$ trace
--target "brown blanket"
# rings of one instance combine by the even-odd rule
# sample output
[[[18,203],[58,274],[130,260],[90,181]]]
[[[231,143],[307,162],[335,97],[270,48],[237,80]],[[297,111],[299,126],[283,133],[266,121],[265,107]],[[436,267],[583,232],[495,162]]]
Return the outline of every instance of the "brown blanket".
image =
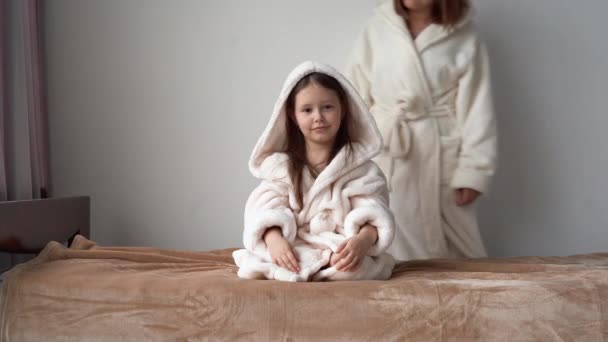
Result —
[[[150,341],[197,340],[346,341],[452,341],[599,341],[608,338],[608,253],[563,257],[530,257],[498,259],[413,261],[399,264],[390,280],[324,283],[284,283],[275,281],[238,279],[230,250],[193,252],[134,247],[100,247],[79,236],[70,249],[51,242],[35,260],[18,266],[7,275],[0,290],[0,341]]]

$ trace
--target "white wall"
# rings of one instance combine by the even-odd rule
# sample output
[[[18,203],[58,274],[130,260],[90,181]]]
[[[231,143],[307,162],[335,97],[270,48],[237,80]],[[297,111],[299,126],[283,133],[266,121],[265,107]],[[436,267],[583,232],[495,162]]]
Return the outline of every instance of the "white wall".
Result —
[[[247,159],[268,118],[285,76],[300,61],[311,58],[341,66],[355,37],[374,6],[375,0],[328,1],[267,0],[263,1],[55,0],[45,2],[46,38],[49,96],[52,178],[55,195],[90,195],[92,199],[92,238],[102,244],[149,245],[182,249],[208,249],[241,246],[242,214],[245,199],[256,183],[247,171]],[[605,39],[599,25],[608,8],[605,0],[586,0],[587,8],[575,8],[575,2],[563,0],[479,0],[478,15],[482,34],[486,37],[492,58],[501,137],[501,169],[493,192],[482,205],[483,234],[492,255],[581,253],[608,249],[604,170],[608,166],[602,133],[608,124],[601,85],[608,77],[606,70],[606,47],[592,44]],[[563,21],[571,18],[586,25],[565,26]],[[600,147],[587,150],[594,143]]]
[[[482,205],[481,220],[485,240],[490,251],[496,255],[531,254],[570,254],[597,251],[608,251],[608,183],[606,177],[608,166],[608,152],[606,138],[608,123],[608,111],[606,107],[608,71],[608,47],[604,19],[608,9],[608,2],[604,0],[571,1],[563,0],[483,0],[478,2],[479,24],[492,56],[495,95],[499,121],[501,164],[492,196]]]

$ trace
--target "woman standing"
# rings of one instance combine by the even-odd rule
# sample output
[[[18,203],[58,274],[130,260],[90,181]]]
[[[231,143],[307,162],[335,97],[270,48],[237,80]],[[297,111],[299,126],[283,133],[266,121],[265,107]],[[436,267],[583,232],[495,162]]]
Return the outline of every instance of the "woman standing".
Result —
[[[488,56],[471,20],[471,6],[468,0],[388,0],[379,6],[356,42],[346,73],[368,105],[376,120],[384,141],[384,151],[376,160],[386,175],[391,193],[390,203],[399,228],[390,251],[397,259],[408,259],[454,257],[480,257],[486,255],[477,224],[475,202],[479,195],[487,192],[496,167],[497,141],[491,93]]]

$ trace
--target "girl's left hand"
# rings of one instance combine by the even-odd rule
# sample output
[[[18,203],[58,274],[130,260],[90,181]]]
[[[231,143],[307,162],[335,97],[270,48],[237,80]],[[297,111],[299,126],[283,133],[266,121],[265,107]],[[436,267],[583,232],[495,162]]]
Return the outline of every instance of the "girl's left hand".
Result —
[[[337,249],[331,259],[332,259],[331,267],[335,265],[337,270],[345,272],[350,271],[356,271],[360,264],[375,241],[377,236],[376,237],[371,234],[367,234],[360,232],[360,233],[343,242]]]
[[[472,203],[479,197],[481,193],[479,191],[469,188],[463,188],[455,190],[455,200],[457,205],[460,206],[464,206],[468,205]]]

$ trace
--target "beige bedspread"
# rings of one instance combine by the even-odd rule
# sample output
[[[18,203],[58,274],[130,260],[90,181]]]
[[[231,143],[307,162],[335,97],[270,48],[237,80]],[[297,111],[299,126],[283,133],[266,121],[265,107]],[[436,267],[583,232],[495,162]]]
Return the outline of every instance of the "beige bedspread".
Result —
[[[5,277],[0,290],[0,341],[172,341],[176,340],[313,341],[563,341],[602,341],[608,338],[608,253],[560,257],[529,257],[498,259],[414,261],[398,264],[391,280],[324,283],[286,283],[263,280],[243,280],[236,277],[236,268],[231,257],[231,249],[206,252],[193,252],[134,247],[101,247],[79,236],[69,249],[57,243],[50,243],[37,259],[16,267]]]

